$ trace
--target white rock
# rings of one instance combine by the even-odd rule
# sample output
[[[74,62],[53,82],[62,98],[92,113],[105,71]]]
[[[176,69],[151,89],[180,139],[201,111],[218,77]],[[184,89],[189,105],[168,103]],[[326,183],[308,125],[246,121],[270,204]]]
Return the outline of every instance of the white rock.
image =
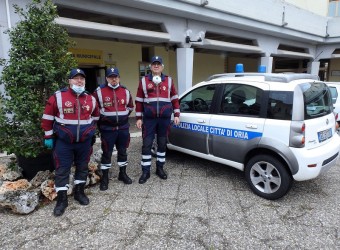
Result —
[[[91,161],[96,161],[94,162],[100,163],[101,161],[101,157],[103,153],[104,152],[100,149],[98,150],[92,154],[91,159]]]
[[[32,186],[37,187],[41,186],[42,183],[47,180],[52,178],[53,176],[53,174],[48,170],[44,171],[39,171],[36,175],[30,182],[32,185]]]
[[[28,214],[35,210],[36,207],[39,203],[39,198],[40,192],[21,190],[17,190],[15,191],[10,191],[3,193],[0,194],[0,206],[4,207],[9,208],[15,213],[22,214]]]
[[[18,179],[22,177],[22,174],[15,171],[11,171],[7,170],[3,175],[3,177],[2,177],[4,180],[13,181]]]
[[[54,181],[52,180],[45,180],[41,185],[41,190],[43,195],[47,198],[52,201],[53,200],[57,197],[57,194],[54,187]]]
[[[88,179],[89,181],[89,185],[94,185],[98,183],[99,183],[100,179],[100,176],[98,175],[94,172],[90,172],[89,175]]]
[[[2,179],[4,174],[6,173],[7,169],[8,168],[4,165],[6,164],[0,164],[0,179]]]
[[[25,179],[19,179],[21,180],[13,181],[4,181],[0,188],[0,194],[12,191],[21,190],[28,190],[32,185]]]

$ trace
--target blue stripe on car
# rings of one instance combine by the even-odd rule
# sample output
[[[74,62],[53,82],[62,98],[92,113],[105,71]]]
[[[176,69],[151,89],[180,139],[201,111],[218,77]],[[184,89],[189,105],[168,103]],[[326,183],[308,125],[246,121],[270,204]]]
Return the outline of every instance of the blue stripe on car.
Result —
[[[242,130],[238,130],[230,128],[211,126],[204,125],[191,123],[182,122],[178,125],[173,125],[174,128],[179,129],[183,129],[188,130],[199,133],[212,134],[212,135],[223,136],[231,138],[246,140],[250,140],[258,137],[262,137],[262,133],[250,131]]]

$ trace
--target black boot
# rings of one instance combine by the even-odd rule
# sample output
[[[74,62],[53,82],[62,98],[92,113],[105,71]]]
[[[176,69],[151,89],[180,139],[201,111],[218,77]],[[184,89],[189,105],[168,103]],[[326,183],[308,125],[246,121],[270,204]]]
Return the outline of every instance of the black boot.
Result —
[[[75,184],[74,193],[74,199],[78,201],[81,205],[88,205],[89,203],[89,198],[85,195],[84,190],[85,187],[85,183],[81,183],[76,185]]]
[[[156,175],[160,177],[158,178],[165,179],[163,180],[167,179],[167,174],[164,172],[163,167],[157,167],[156,171]]]
[[[109,178],[108,173],[109,175],[109,169],[103,169],[102,171],[102,175],[100,183],[100,190],[103,191],[107,190],[108,188]]]
[[[57,192],[57,201],[56,205],[54,209],[54,216],[61,216],[64,212],[68,205],[67,191],[66,190],[62,190]]]
[[[132,182],[132,181],[128,176],[126,173],[126,166],[122,166],[124,167],[120,167],[120,171],[118,176],[118,180],[121,181],[122,181],[126,184],[131,184]]]
[[[143,171],[143,172],[140,178],[139,179],[139,184],[144,184],[147,180],[148,179],[150,178],[150,171]]]

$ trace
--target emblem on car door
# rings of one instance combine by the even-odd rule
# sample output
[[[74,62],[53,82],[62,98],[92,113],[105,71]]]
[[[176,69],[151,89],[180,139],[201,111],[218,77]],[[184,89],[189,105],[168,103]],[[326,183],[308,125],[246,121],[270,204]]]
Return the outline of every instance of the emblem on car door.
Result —
[[[329,123],[329,120],[327,118],[326,120],[326,125],[330,124]]]

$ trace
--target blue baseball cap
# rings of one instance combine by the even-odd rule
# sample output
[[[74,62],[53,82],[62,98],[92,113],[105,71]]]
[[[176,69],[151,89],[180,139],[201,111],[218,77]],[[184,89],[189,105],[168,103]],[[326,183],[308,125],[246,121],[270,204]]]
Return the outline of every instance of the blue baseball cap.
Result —
[[[118,76],[119,76],[119,72],[118,68],[108,68],[106,71],[106,77],[109,77],[113,75]]]
[[[78,68],[74,69],[72,69],[69,75],[69,79],[71,79],[75,77],[77,75],[81,75],[85,77],[86,77],[86,76],[83,70],[82,70]]]
[[[158,63],[163,64],[162,59],[160,56],[154,56],[153,58],[152,56],[151,63],[152,64],[156,62],[160,62]]]

